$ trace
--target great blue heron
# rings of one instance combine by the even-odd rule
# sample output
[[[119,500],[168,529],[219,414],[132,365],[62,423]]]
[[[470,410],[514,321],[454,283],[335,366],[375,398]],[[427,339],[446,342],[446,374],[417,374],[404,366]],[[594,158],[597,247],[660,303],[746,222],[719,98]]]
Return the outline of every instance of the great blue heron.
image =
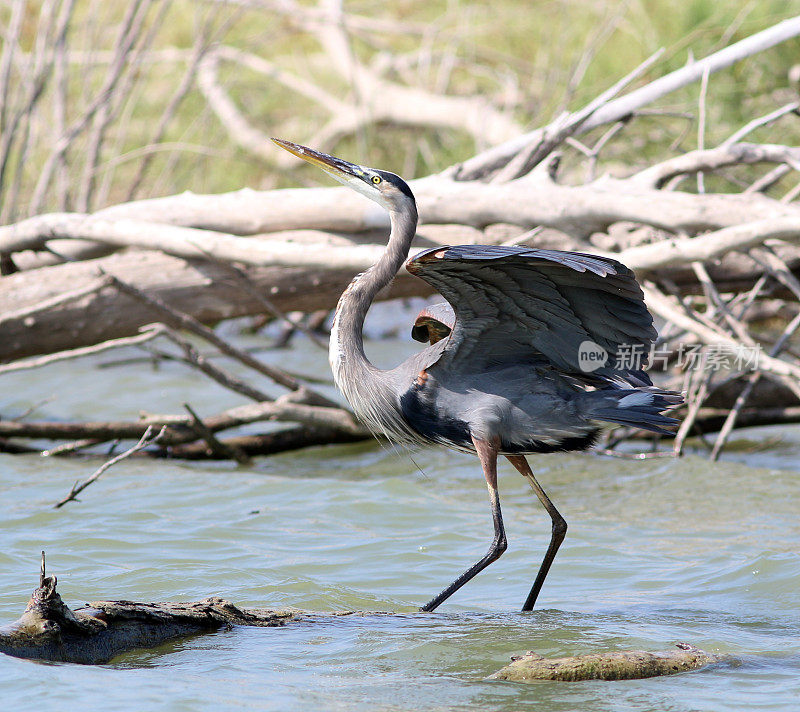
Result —
[[[391,172],[360,166],[288,141],[273,139],[278,145],[382,205],[390,213],[391,231],[386,249],[375,264],[352,281],[339,300],[332,328],[329,355],[335,381],[360,419],[373,431],[403,443],[435,443],[478,455],[488,487],[495,534],[487,554],[421,608],[430,612],[506,551],[507,545],[497,487],[497,457],[502,454],[529,482],[552,520],[552,538],[522,611],[531,611],[568,526],[539,484],[525,459],[525,454],[586,449],[595,442],[601,420],[663,433],[678,421],[661,413],[681,401],[680,395],[655,388],[640,367],[657,334],[632,271],[613,259],[581,253],[519,247],[467,245],[426,249],[405,263],[408,271],[429,283],[453,306],[454,315],[440,305],[420,314],[413,336],[431,344],[392,370],[379,370],[368,361],[363,348],[362,329],[365,316],[376,294],[390,283],[407,258],[418,220],[416,201],[407,183]],[[594,354],[612,354],[612,361],[581,363],[582,349],[587,343]],[[616,363],[613,358],[624,349],[643,356],[642,363]]]

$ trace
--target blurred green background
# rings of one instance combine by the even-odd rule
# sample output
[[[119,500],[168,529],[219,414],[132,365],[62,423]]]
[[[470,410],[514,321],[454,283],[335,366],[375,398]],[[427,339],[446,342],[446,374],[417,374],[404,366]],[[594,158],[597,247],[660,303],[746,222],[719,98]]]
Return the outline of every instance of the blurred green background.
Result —
[[[313,170],[286,168],[239,147],[200,91],[192,59],[196,48],[225,45],[272,62],[274,72],[288,72],[352,107],[363,100],[325,54],[316,30],[327,21],[316,5],[262,0],[210,1],[172,0],[76,0],[69,16],[70,0],[6,3],[0,10],[5,39],[1,60],[8,75],[1,80],[3,143],[0,212],[4,223],[43,210],[93,210],[121,201],[184,191],[219,192],[243,187],[268,188],[321,181]],[[766,0],[737,2],[642,0],[614,1],[480,2],[465,0],[407,0],[393,3],[345,2],[345,28],[351,51],[361,64],[385,80],[453,96],[479,96],[524,129],[546,124],[562,111],[578,109],[663,46],[666,53],[635,85],[644,83],[800,12],[800,0]],[[711,146],[748,121],[798,97],[791,69],[800,62],[800,41],[791,40],[712,76],[708,86],[705,142]],[[354,160],[417,177],[441,169],[486,147],[480,138],[458,129],[371,121],[324,146]],[[257,131],[311,143],[332,116],[327,108],[239,62],[221,61],[217,79],[241,114]],[[602,169],[617,171],[697,146],[698,82],[658,101],[659,114],[638,117],[604,150]],[[69,141],[36,205],[36,186],[54,150],[97,100],[106,108],[93,114]],[[750,139],[795,144],[800,136],[800,121],[783,121],[778,139],[770,127],[755,132]],[[131,37],[131,51],[120,58],[121,28],[127,16],[141,25]],[[118,59],[123,68],[105,100],[100,93]],[[57,43],[57,22],[68,16],[64,42]],[[34,107],[26,111],[26,101],[37,91]],[[44,68],[38,88],[36,72]]]

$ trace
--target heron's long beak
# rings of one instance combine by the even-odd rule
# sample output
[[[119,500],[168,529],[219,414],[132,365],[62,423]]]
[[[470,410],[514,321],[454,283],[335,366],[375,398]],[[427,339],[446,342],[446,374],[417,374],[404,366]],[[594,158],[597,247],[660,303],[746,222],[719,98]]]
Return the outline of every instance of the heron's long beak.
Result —
[[[361,166],[353,164],[333,156],[319,152],[307,147],[277,138],[271,138],[274,143],[296,156],[320,168],[340,182],[356,187],[360,183],[364,184],[365,172]]]

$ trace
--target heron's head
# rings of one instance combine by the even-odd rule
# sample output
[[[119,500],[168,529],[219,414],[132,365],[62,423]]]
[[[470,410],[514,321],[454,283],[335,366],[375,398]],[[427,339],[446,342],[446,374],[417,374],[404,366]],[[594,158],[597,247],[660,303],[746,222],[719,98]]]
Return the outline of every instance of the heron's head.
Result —
[[[390,172],[353,164],[333,156],[319,152],[307,147],[277,138],[272,138],[273,142],[298,157],[320,168],[340,182],[352,188],[378,203],[390,211],[401,211],[411,205],[415,206],[415,199],[409,187],[403,179]]]

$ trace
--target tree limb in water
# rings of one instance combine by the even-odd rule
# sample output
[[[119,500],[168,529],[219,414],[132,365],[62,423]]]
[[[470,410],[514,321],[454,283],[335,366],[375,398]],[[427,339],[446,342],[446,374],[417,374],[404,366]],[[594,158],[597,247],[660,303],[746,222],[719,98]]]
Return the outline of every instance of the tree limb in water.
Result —
[[[662,652],[626,651],[607,652],[556,658],[546,658],[531,652],[513,659],[511,663],[492,675],[491,679],[519,682],[549,680],[571,682],[583,680],[618,680],[637,679],[674,674],[694,670],[723,661],[727,657],[708,653],[688,644],[682,643],[676,646],[677,650],[671,650]]]
[[[263,608],[239,608],[230,602],[218,597],[187,603],[137,603],[129,601],[99,601],[71,610],[56,591],[57,578],[45,576],[43,551],[40,581],[22,615],[16,622],[0,628],[0,652],[22,658],[101,665],[127,650],[154,648],[165,641],[231,626],[280,627],[297,623],[324,626],[343,616],[389,616],[384,612],[342,612],[324,613]],[[697,668],[724,659],[683,644],[677,652],[654,653],[634,652],[609,652],[549,660],[528,653],[493,675],[492,679],[521,681],[533,679],[580,680],[587,679],[629,679],[674,673]]]
[[[162,427],[160,431],[154,435],[152,426],[148,426],[137,443],[132,447],[116,456],[111,458],[95,471],[92,475],[82,482],[74,484],[67,496],[54,505],[56,509],[60,508],[69,502],[77,500],[77,495],[97,480],[111,467],[117,463],[129,457],[135,453],[157,443],[163,436],[165,432],[165,427]]]

